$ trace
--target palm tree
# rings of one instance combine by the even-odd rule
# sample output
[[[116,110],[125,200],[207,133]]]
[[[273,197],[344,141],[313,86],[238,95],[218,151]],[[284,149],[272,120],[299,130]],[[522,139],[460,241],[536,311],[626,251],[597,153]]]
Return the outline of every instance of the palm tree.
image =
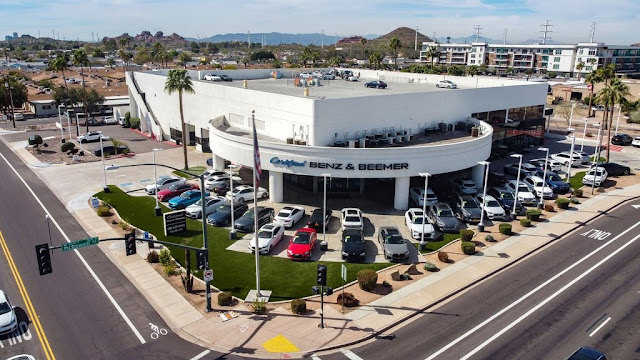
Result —
[[[106,65],[108,65],[112,69],[115,64],[115,60],[113,58],[110,58],[106,59]]]
[[[431,62],[431,67],[433,70],[434,63],[434,59],[439,57],[441,53],[440,52],[436,46],[430,46],[428,50],[426,52],[426,56],[430,58]]]
[[[605,113],[608,113],[608,132],[607,137],[610,146],[611,137],[611,130],[614,113],[614,105],[617,104],[620,106],[627,100],[626,97],[630,95],[629,88],[626,84],[622,83],[618,78],[614,78],[601,92],[603,98],[606,98],[607,104],[605,108]],[[610,150],[608,145],[606,158],[608,163],[610,160]]]
[[[585,63],[583,61],[579,61],[577,65],[576,63],[576,68],[578,71],[578,78],[579,78],[581,70],[585,67]]]
[[[472,77],[478,74],[478,68],[476,65],[472,65],[468,67],[467,66],[466,71],[467,75],[469,75]]]
[[[401,41],[397,38],[395,37],[389,40],[389,47],[392,51],[392,53],[394,60],[395,67],[396,69],[398,68],[397,63],[398,47],[399,48],[402,46]]]
[[[186,69],[173,69],[169,71],[167,79],[165,83],[165,91],[170,95],[175,92],[178,92],[179,102],[179,107],[182,131],[182,139],[184,162],[184,169],[188,170],[187,148],[186,137],[186,126],[184,121],[183,104],[182,96],[184,92],[189,93],[195,93],[191,79]]]
[[[370,63],[374,66],[374,70],[378,70],[377,69],[380,64],[382,60],[382,56],[381,55],[378,51],[374,51],[370,56],[369,59]]]
[[[123,49],[120,49],[118,52],[118,56],[119,56],[123,63],[123,72],[126,72],[126,66],[128,66],[128,64],[132,57],[132,54],[128,52]]]
[[[363,55],[363,59],[366,55],[365,50],[365,46],[367,42],[367,39],[365,38],[361,38],[360,42],[362,46]]]
[[[87,106],[87,96],[86,87],[84,79],[84,67],[90,64],[88,57],[84,49],[78,49],[73,51],[72,55],[73,65],[81,67],[82,85],[83,90],[82,93],[83,101],[83,105],[86,117],[85,126],[86,124],[86,131],[89,132],[89,114]]]
[[[595,84],[601,82],[601,76],[600,72],[594,70],[586,76],[585,80],[586,84],[587,82],[590,86],[589,104],[588,111],[588,117],[592,117],[592,111],[593,97]]]
[[[65,89],[69,90],[68,89],[65,73],[64,71],[69,69],[69,66],[68,66],[66,57],[61,53],[59,53],[57,57],[52,61],[50,62],[49,67],[52,70],[58,72],[59,70],[62,74]]]

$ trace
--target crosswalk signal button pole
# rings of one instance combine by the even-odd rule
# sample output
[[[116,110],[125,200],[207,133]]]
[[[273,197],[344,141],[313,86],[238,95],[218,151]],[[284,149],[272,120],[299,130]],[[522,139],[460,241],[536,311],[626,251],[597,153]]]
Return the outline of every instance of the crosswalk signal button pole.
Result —
[[[39,270],[39,274],[42,276],[47,274],[52,273],[51,258],[50,260],[49,246],[46,242],[45,244],[35,245],[38,266]]]
[[[137,253],[135,235],[135,231],[128,234],[127,235],[125,239],[126,249],[126,254],[127,256],[132,255]]]

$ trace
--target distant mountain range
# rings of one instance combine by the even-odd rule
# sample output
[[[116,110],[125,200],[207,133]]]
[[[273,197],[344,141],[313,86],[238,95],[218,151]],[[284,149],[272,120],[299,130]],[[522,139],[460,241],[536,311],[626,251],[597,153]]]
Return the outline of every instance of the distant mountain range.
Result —
[[[210,37],[198,39],[189,38],[190,41],[209,42],[229,42],[236,41],[247,42],[250,35],[251,43],[262,43],[264,36],[264,41],[265,45],[293,44],[308,45],[313,44],[319,46],[323,44],[326,45],[332,45],[344,37],[319,33],[302,34],[286,33],[272,32],[270,33],[236,33],[218,34]]]

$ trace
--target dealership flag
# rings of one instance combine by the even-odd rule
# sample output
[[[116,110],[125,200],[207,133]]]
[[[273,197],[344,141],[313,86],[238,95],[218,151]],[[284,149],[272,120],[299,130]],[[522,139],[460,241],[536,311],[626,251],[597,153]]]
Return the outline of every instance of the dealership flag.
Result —
[[[255,124],[255,118],[253,114],[252,116],[253,134],[254,156],[254,173],[256,185],[257,188],[259,186],[260,176],[262,172],[261,170],[260,159],[260,158],[257,135]]]

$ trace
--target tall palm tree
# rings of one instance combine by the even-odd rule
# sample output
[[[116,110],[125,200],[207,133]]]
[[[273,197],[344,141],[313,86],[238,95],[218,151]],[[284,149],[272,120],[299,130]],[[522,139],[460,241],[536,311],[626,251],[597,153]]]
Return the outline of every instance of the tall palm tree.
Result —
[[[118,52],[118,56],[119,56],[123,63],[123,72],[126,72],[126,67],[128,66],[129,62],[132,58],[132,54],[123,49],[120,49]]]
[[[578,78],[579,78],[581,70],[585,67],[585,63],[583,61],[579,61],[577,65],[576,63],[576,68],[578,71]]]
[[[183,104],[183,99],[182,97],[183,93],[195,93],[191,79],[186,69],[173,69],[169,71],[167,79],[165,83],[165,91],[170,95],[175,92],[178,92],[179,102],[179,107],[182,132],[182,139],[184,162],[184,169],[188,170],[187,148],[186,137],[186,126],[184,121]]]
[[[372,64],[374,66],[374,70],[378,70],[376,69],[379,67],[382,60],[382,56],[381,55],[378,51],[374,51],[370,56],[369,58],[370,64]]]
[[[84,112],[85,112],[86,119],[85,123],[86,127],[86,131],[89,132],[89,114],[87,104],[87,95],[85,82],[84,77],[85,76],[84,71],[84,67],[90,64],[90,62],[85,50],[83,49],[75,49],[72,54],[72,59],[74,66],[81,66],[82,86],[83,90],[82,92]]]
[[[586,84],[587,82],[590,86],[589,104],[588,111],[588,117],[592,117],[592,113],[593,97],[595,84],[601,82],[601,76],[600,72],[594,70],[586,76],[585,80]]]
[[[361,38],[360,40],[361,46],[362,44],[363,58],[365,58],[365,46],[367,42],[367,39],[365,38]]]
[[[614,105],[617,104],[620,106],[627,100],[626,97],[630,95],[629,87],[617,78],[611,79],[611,81],[603,91],[608,99],[608,103],[612,106],[606,108],[605,112],[609,112],[608,119],[609,119],[608,126],[608,132],[607,137],[610,146],[611,136],[612,121],[614,116]],[[608,145],[606,158],[608,163],[610,160],[610,150]]]
[[[398,68],[397,63],[398,50],[402,45],[401,41],[397,38],[395,37],[389,40],[389,47],[392,51],[392,53],[394,60],[395,68],[397,69]]]
[[[64,84],[66,90],[68,90],[68,87],[65,74],[65,70],[68,70],[69,68],[65,55],[61,53],[59,53],[57,57],[52,61],[50,62],[49,67],[52,70],[58,72],[59,70],[62,74],[62,76]]]
[[[426,56],[430,58],[431,62],[431,69],[433,69],[434,63],[434,59],[439,57],[441,53],[440,52],[436,46],[430,46],[426,53]]]

